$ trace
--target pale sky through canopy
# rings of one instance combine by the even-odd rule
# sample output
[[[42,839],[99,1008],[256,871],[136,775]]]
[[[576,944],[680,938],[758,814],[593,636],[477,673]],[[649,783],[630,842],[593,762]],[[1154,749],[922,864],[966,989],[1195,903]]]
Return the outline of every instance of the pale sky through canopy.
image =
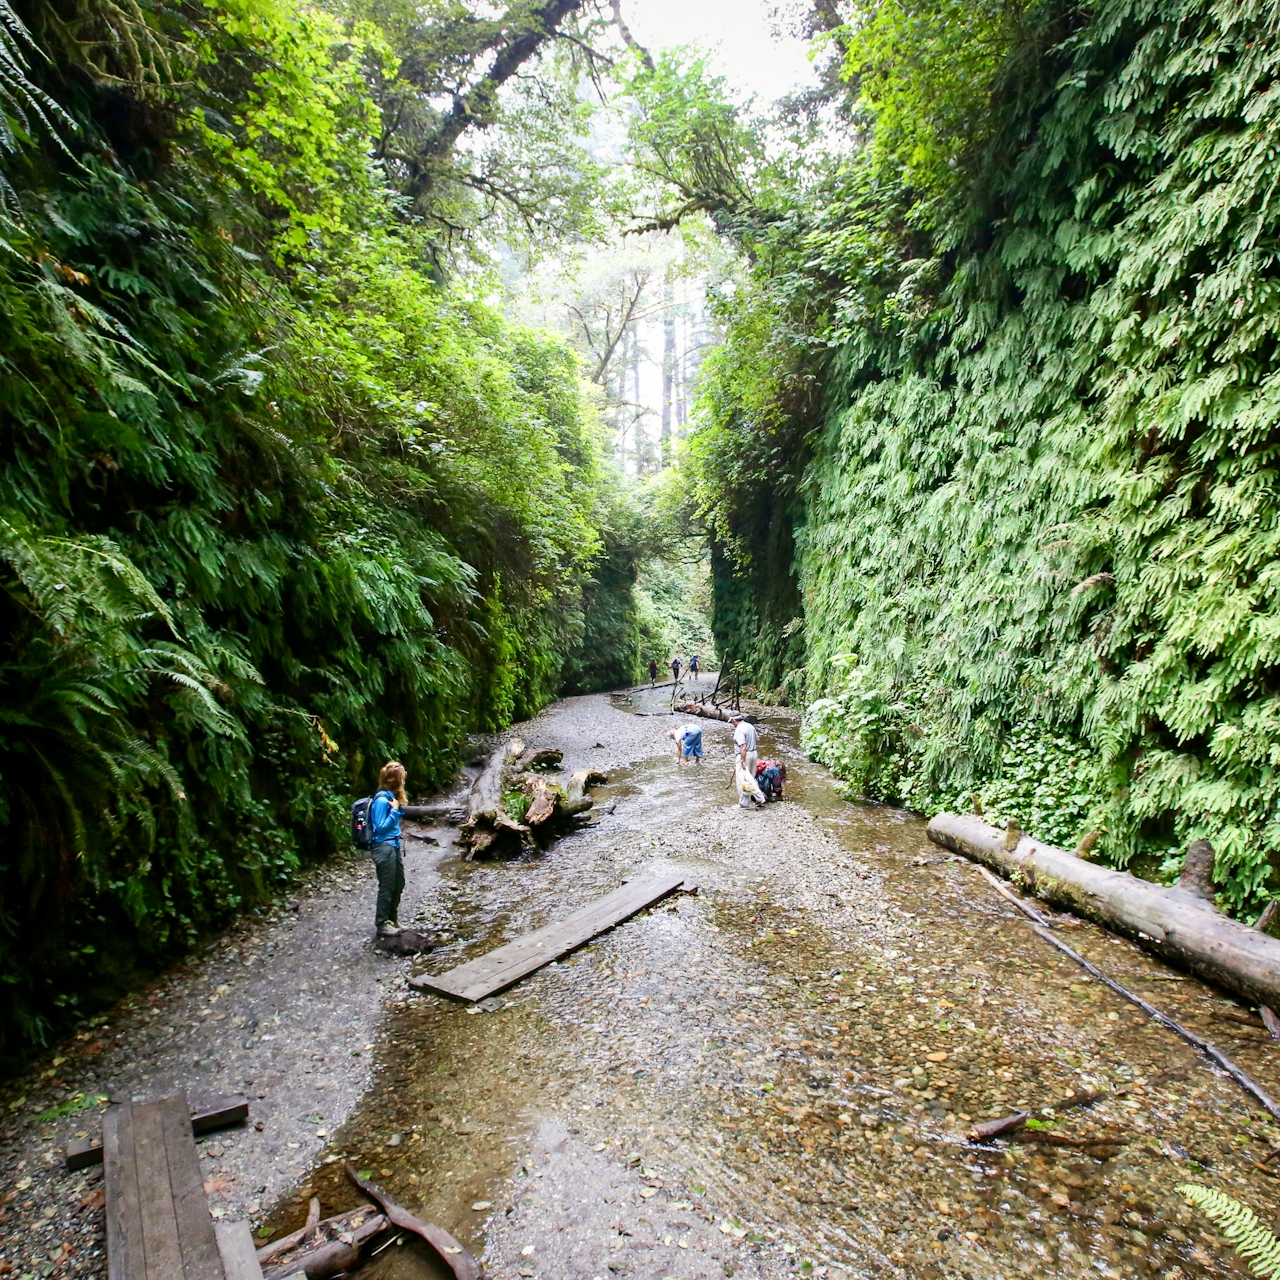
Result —
[[[792,37],[774,39],[767,0],[623,0],[623,15],[639,41],[654,50],[682,44],[697,43],[713,55],[714,67],[741,91],[754,92],[765,100],[773,100],[814,79],[804,42]]]

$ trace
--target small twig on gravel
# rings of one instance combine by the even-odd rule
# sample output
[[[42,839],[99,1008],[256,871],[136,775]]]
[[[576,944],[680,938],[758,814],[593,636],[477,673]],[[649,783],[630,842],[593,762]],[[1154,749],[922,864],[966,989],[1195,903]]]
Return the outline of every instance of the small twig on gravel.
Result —
[[[1214,1045],[1183,1026],[1140,996],[1124,987],[1050,932],[1047,920],[1032,908],[1019,900],[1001,884],[984,868],[979,865],[978,870],[1006,897],[1033,920],[1032,929],[1042,939],[1074,961],[1091,976],[1114,992],[1140,1009],[1152,1019],[1197,1049],[1227,1073],[1271,1115],[1280,1121],[1280,1106],[1250,1077]]]
[[[1007,1116],[976,1125],[970,1130],[969,1137],[973,1142],[986,1142],[1021,1128],[1030,1116],[1029,1111],[1018,1111]]]
[[[1039,1143],[1052,1146],[1086,1150],[1092,1150],[1100,1148],[1118,1148],[1127,1144],[1132,1140],[1124,1135],[1102,1136],[1087,1138],[1077,1138],[1044,1130],[1024,1130],[1014,1134],[1011,1140],[1026,1143]]]
[[[1264,1027],[1263,1019],[1248,1014],[1225,1010],[1215,1010],[1212,1016],[1217,1019],[1234,1022],[1247,1026],[1260,1029]]]

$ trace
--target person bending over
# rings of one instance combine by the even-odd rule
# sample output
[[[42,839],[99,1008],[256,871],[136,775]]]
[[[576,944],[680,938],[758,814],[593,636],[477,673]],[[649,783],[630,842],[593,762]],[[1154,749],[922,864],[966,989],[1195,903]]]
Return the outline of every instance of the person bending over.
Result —
[[[377,791],[370,804],[370,822],[373,842],[370,851],[377,875],[378,885],[375,918],[376,932],[382,936],[394,935],[402,931],[398,921],[398,910],[405,885],[401,847],[401,813],[407,801],[405,791],[406,769],[399,761],[390,761],[380,771]]]
[[[685,764],[696,761],[700,766],[703,756],[702,729],[695,724],[687,724],[678,730],[670,730],[668,737],[674,741],[678,764],[683,768]]]

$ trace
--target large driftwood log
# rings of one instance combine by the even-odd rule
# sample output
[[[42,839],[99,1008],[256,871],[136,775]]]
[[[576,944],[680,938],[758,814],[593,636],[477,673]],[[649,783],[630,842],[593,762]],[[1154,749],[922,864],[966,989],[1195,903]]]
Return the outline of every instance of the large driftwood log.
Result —
[[[582,791],[594,781],[605,781],[605,776],[589,770],[571,777],[568,788],[533,770],[553,768],[561,762],[564,754],[557,750],[526,750],[518,738],[493,755],[487,762],[473,785],[459,839],[470,857],[530,847],[535,839],[544,843],[592,806]],[[529,797],[522,819],[518,821],[506,807],[506,794],[519,788]]]
[[[1010,830],[1003,832],[977,817],[940,813],[928,824],[928,837],[935,843],[995,869],[1035,895],[1141,942],[1148,949],[1255,1003],[1275,1007],[1280,1003],[1280,940],[1220,914],[1212,901],[1212,848],[1199,840],[1188,852],[1188,869],[1175,887],[1168,888],[1093,863]]]
[[[513,739],[492,754],[474,783],[467,803],[467,815],[460,832],[460,842],[468,848],[470,857],[489,852],[497,842],[518,839],[530,831],[527,826],[512,819],[504,809],[503,796],[508,765],[521,757],[525,747],[519,739]]]

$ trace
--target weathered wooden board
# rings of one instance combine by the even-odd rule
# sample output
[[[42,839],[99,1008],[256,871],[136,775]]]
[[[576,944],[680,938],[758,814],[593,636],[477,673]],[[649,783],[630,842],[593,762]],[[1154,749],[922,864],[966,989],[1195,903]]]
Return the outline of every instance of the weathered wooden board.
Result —
[[[212,1220],[209,1215],[186,1097],[179,1095],[150,1103],[119,1106],[108,1111],[104,1121],[104,1152],[109,1280],[225,1280]]]
[[[259,1263],[250,1225],[244,1221],[234,1222],[218,1222],[215,1227],[216,1238],[226,1280],[262,1280],[263,1272]]]
[[[562,920],[551,924],[441,975],[423,975],[410,979],[410,985],[469,1002],[480,1000],[511,985],[523,977],[569,952],[679,888],[684,881],[684,875],[669,874],[634,879]]]
[[[198,1135],[217,1130],[232,1127],[245,1121],[249,1113],[249,1102],[239,1094],[204,1102],[192,1102],[191,1107],[191,1126],[193,1134]],[[66,1165],[69,1171],[77,1171],[103,1162],[103,1150],[100,1140],[89,1137],[70,1142],[66,1151]]]

